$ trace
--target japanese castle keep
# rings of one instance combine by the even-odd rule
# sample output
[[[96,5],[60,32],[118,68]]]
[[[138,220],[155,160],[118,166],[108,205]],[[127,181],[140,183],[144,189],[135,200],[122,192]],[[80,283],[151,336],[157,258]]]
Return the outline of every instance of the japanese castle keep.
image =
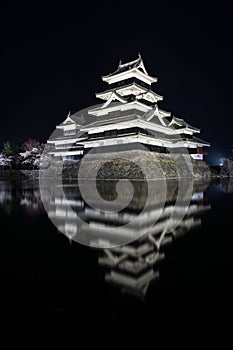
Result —
[[[108,85],[104,91],[96,93],[96,97],[102,101],[102,103],[73,114],[69,114],[63,122],[57,126],[55,131],[48,142],[50,150],[50,154],[57,160],[75,160],[80,159],[91,150],[91,153],[106,155],[112,152],[118,152],[119,159],[121,152],[128,151],[142,150],[152,154],[167,155],[172,152],[176,154],[186,153],[194,164],[202,163],[204,151],[203,147],[211,145],[197,137],[201,130],[190,125],[185,121],[172,115],[172,113],[162,110],[159,106],[159,102],[164,98],[152,90],[152,85],[156,84],[157,78],[150,76],[145,67],[141,56],[139,54],[137,59],[127,63],[120,62],[117,69],[112,73],[106,76],[102,76],[102,80]]]

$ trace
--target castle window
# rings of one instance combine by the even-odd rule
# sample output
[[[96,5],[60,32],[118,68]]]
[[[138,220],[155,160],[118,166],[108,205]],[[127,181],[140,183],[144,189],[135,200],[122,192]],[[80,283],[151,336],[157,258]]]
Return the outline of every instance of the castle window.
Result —
[[[75,129],[71,129],[67,130],[64,130],[64,134],[65,136],[70,135],[75,135],[76,131]]]

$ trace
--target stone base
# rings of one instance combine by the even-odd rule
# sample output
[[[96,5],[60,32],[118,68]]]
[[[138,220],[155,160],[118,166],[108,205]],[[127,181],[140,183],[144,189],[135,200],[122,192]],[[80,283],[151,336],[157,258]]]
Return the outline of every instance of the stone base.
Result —
[[[194,160],[187,154],[183,155],[175,154],[169,154],[141,151],[143,150],[130,150],[132,151],[117,152],[101,154],[87,154],[82,161],[75,161],[66,166],[65,164],[63,167],[63,178],[70,179],[74,178],[93,179],[151,179],[168,178],[187,177],[210,177],[211,173],[207,164],[203,161]],[[80,162],[82,163],[80,169]]]

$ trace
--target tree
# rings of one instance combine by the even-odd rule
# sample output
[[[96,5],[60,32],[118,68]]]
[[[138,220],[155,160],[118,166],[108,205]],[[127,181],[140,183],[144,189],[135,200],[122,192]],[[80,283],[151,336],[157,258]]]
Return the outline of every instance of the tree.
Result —
[[[7,156],[12,156],[14,153],[14,148],[12,144],[8,141],[4,143],[3,146],[2,153]]]
[[[25,151],[32,151],[34,149],[38,149],[39,153],[42,153],[44,146],[41,142],[35,139],[29,139],[25,141],[24,141],[22,145],[22,150]]]
[[[11,168],[12,164],[12,157],[10,156],[6,156],[4,153],[0,153],[0,168]]]
[[[35,139],[29,139],[18,145],[13,144],[8,141],[3,144],[3,148],[0,154],[0,168],[23,169],[38,169],[40,165],[40,159],[42,155],[44,147],[44,144],[39,141]]]
[[[20,148],[24,152],[20,152],[19,155],[21,158],[20,163],[20,167],[24,169],[38,169],[40,164],[40,159],[43,152],[44,146],[41,142],[35,139],[28,139],[22,143]]]
[[[21,158],[21,167],[24,169],[38,169],[39,167],[41,155],[42,150],[40,150],[37,148],[33,148],[30,150],[28,150],[19,154]]]

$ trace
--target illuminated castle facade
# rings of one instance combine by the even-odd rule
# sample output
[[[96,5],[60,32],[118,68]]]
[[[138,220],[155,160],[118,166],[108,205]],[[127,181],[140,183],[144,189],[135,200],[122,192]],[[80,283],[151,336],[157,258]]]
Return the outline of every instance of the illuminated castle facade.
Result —
[[[120,62],[117,69],[112,73],[102,77],[103,81],[108,84],[108,88],[102,92],[96,93],[96,97],[102,100],[102,104],[96,106],[68,116],[61,124],[56,127],[56,131],[51,139],[47,142],[51,144],[51,154],[58,159],[64,160],[71,159],[80,159],[84,154],[93,149],[97,152],[107,152],[139,149],[139,146],[151,152],[168,153],[170,152],[183,153],[184,149],[189,152],[192,158],[199,160],[203,160],[203,147],[211,145],[195,136],[201,132],[200,130],[190,125],[182,119],[174,116],[170,113],[159,108],[158,104],[164,98],[152,90],[152,84],[156,83],[157,78],[150,76],[147,71],[140,54],[136,60],[126,63]]]

